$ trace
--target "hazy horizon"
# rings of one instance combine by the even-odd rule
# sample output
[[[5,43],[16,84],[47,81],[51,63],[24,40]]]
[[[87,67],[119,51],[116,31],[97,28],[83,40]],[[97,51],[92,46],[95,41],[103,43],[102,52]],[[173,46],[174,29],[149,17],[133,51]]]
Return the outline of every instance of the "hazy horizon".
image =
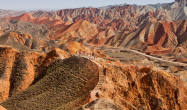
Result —
[[[22,0],[13,0],[15,1],[9,0],[0,0],[1,4],[0,5],[0,9],[11,10],[46,10],[50,10],[63,9],[72,8],[89,7],[99,7],[111,5],[129,4],[144,5],[149,4],[166,3],[170,3],[175,1],[173,0],[164,0],[166,1],[160,0],[151,0],[153,1],[147,0],[75,0],[67,0],[69,1],[61,0],[34,0],[30,1]]]

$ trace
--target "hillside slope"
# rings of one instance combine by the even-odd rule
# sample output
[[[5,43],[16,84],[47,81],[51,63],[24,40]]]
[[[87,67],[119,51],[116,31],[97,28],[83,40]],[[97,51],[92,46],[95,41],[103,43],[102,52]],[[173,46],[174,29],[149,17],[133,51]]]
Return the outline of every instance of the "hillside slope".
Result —
[[[72,108],[73,109],[77,107],[77,108],[82,104],[80,103],[85,103],[87,97],[89,97],[89,93],[96,85],[98,81],[98,69],[97,65],[90,61],[84,58],[72,57],[70,57],[70,58],[62,60],[56,60],[55,62],[48,66],[47,70],[44,77],[39,80],[41,81],[39,81],[20,94],[16,95],[9,99],[4,103],[2,105],[6,108],[10,110],[14,110],[16,109],[23,110],[28,109],[26,110],[31,110],[36,109],[34,110],[49,109],[59,109],[68,110]]]

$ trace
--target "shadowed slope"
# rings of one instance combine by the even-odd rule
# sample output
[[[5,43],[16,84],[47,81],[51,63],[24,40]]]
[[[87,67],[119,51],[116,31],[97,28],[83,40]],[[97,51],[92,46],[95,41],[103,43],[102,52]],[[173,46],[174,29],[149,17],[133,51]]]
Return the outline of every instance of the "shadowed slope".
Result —
[[[74,57],[70,57],[70,58],[62,60],[58,60],[51,64],[48,68],[45,77],[44,77],[38,82],[34,85],[29,88],[25,91],[20,94],[14,96],[2,104],[4,107],[10,110],[18,110],[16,109],[23,110],[29,110],[33,109],[37,110],[46,109],[68,109],[80,106],[82,104],[84,104],[84,102],[89,95],[89,93],[96,85],[98,81],[99,73],[98,66],[89,60],[84,58]]]

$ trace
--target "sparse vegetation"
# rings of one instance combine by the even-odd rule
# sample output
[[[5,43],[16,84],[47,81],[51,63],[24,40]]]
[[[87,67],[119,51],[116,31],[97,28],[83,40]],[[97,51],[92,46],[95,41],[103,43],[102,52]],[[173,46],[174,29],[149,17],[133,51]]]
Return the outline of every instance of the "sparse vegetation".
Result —
[[[2,104],[6,109],[12,110],[16,109],[23,110],[27,109],[28,110],[33,110],[31,109],[39,110],[48,108],[50,110],[58,108],[63,108],[63,110],[76,107],[80,106],[80,104],[85,102],[85,96],[87,96],[91,90],[95,87],[99,79],[98,73],[99,71],[97,65],[90,61],[84,58],[78,57],[73,56],[73,57],[63,60],[58,60],[51,64],[48,68],[45,76],[39,81],[33,85],[25,91],[12,97]]]

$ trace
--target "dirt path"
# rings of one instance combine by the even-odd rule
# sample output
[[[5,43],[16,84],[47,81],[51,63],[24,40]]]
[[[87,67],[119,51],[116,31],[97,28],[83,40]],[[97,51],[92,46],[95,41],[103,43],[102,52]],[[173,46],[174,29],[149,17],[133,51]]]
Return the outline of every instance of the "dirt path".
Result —
[[[187,64],[186,63],[176,62],[171,61],[160,58],[145,54],[145,53],[140,52],[136,50],[125,48],[121,48],[117,47],[113,48],[115,47],[107,48],[105,46],[104,50],[117,50],[121,52],[125,51],[123,52],[127,51],[125,52],[132,52],[143,56],[151,59],[156,60],[163,62],[172,64],[176,66],[182,66],[187,67]],[[97,48],[95,49],[99,49],[99,50],[103,48]]]

